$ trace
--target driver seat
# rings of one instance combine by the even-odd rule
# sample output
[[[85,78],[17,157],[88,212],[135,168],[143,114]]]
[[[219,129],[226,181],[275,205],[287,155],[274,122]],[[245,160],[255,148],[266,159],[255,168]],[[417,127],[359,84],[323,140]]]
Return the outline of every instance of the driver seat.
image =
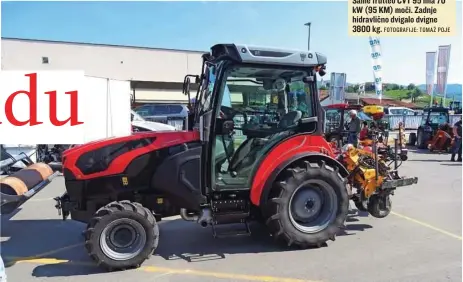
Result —
[[[289,136],[289,133],[285,130],[289,127],[296,124],[302,117],[302,111],[292,111],[285,114],[278,123],[277,128],[278,129],[276,133],[270,135],[266,138],[250,138],[245,140],[239,147],[233,155],[230,162],[229,169],[228,167],[229,172],[234,172],[238,170],[242,170],[241,167],[249,167],[256,161],[257,153],[267,145],[273,145],[275,141],[279,141],[283,137]]]

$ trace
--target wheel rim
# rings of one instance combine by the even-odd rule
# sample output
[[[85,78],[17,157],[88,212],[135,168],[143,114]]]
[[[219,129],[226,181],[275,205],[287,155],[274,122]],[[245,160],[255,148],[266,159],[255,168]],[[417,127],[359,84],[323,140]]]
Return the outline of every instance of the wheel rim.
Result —
[[[143,249],[147,240],[145,231],[143,227],[140,223],[133,221],[129,224],[123,218],[112,222],[105,227],[100,236],[100,244],[102,252],[111,259],[120,261],[123,260],[128,260],[133,258],[139,254]]]
[[[300,231],[306,233],[315,233],[324,229],[333,221],[336,216],[337,210],[337,196],[335,192],[328,183],[320,180],[310,180],[305,182],[297,188],[291,197],[289,204],[289,214],[290,220],[294,227]]]

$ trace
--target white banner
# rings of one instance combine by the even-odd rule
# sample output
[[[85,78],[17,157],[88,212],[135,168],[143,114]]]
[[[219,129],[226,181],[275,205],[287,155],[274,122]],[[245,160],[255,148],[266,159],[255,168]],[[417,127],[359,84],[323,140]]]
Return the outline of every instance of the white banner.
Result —
[[[85,115],[85,107],[92,102],[93,93],[84,88],[84,71],[43,71],[39,72],[29,71],[0,71],[0,105],[6,110],[0,114],[0,143],[35,144],[84,144],[84,123],[100,118],[105,119],[105,112],[93,112],[91,118]]]
[[[342,101],[344,101],[345,95],[346,78],[346,74],[344,73],[333,73],[335,72],[331,73],[330,88],[330,94],[331,100]]]
[[[437,77],[436,94],[440,96],[444,96],[445,98],[447,83],[448,71],[450,55],[451,45],[446,45],[444,46],[439,46],[438,60],[437,65]]]
[[[434,75],[436,56],[436,52],[427,52],[426,55],[426,93],[431,96],[433,95],[434,85]]]
[[[370,36],[369,38],[370,50],[370,57],[372,60],[373,73],[375,86],[375,90],[376,94],[381,100],[382,96],[383,89],[382,76],[382,57],[379,38]]]

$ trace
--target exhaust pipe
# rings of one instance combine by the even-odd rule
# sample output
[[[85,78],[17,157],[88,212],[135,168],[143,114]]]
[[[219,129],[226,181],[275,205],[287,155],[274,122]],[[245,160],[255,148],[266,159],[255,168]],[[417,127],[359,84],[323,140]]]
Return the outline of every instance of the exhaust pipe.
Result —
[[[200,218],[199,216],[198,223],[204,228],[205,228],[210,224],[212,223],[212,218],[211,211],[209,208],[205,208],[201,210]]]
[[[190,212],[189,213],[187,209],[181,208],[183,209],[180,209],[180,217],[186,221],[195,221],[201,225],[201,227],[205,228],[212,222],[212,218],[211,211],[209,208],[205,208],[201,210],[200,215],[196,214],[197,213]]]
[[[197,214],[191,213],[186,210],[188,209],[182,208],[180,210],[180,214],[181,218],[185,220],[186,221],[197,221],[199,217]]]

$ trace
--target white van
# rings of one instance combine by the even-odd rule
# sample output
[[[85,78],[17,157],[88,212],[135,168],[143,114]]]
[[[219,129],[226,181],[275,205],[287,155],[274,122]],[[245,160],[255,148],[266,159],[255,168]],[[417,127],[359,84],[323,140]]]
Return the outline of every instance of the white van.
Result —
[[[131,110],[131,122],[133,130],[137,132],[142,131],[176,131],[177,129],[173,126],[167,124],[156,122],[148,121],[135,112]]]
[[[388,107],[387,110],[386,114],[391,115],[415,115],[415,113],[416,111],[406,107]]]

